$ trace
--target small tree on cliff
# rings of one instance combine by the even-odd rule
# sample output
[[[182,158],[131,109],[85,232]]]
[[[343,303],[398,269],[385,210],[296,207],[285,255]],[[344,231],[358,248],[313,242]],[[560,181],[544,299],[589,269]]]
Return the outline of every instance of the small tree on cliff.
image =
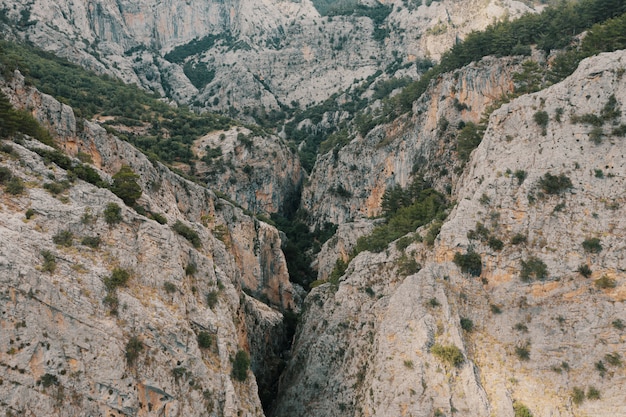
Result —
[[[139,177],[128,165],[123,165],[117,173],[113,177],[113,183],[111,187],[111,191],[123,200],[126,205],[130,206],[134,205],[135,201],[141,196],[142,192],[141,188],[137,181]]]

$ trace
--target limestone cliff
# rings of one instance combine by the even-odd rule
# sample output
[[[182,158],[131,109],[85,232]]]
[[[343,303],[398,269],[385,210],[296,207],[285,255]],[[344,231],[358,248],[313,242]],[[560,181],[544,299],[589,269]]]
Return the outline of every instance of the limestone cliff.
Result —
[[[473,30],[480,30],[495,20],[533,10],[520,1],[454,1],[418,2],[395,0],[390,2],[346,2],[348,8],[329,9],[316,1],[239,0],[213,1],[99,0],[90,2],[37,0],[30,2],[2,0],[6,24],[17,29],[17,36],[91,69],[116,75],[127,82],[138,84],[180,101],[201,107],[250,115],[250,109],[280,110],[286,106],[296,107],[322,101],[335,92],[348,87],[355,81],[384,70],[392,74],[418,76],[413,63],[427,57],[436,59],[458,39]],[[166,54],[180,45],[185,47],[175,58]]]
[[[458,203],[443,226],[433,248],[414,242],[401,254],[393,244],[382,254],[362,253],[352,261],[337,285],[327,283],[313,290],[306,299],[302,323],[293,350],[293,357],[282,380],[276,416],[383,416],[396,415],[515,416],[515,410],[529,410],[534,416],[625,415],[626,376],[622,362],[626,351],[626,279],[624,273],[624,179],[626,175],[624,131],[626,124],[626,52],[620,51],[589,58],[566,80],[538,93],[522,96],[492,113],[484,139],[472,156],[452,196]],[[480,260],[464,273],[467,253]],[[406,260],[416,260],[413,269],[406,269]],[[594,127],[583,121],[600,120]]]
[[[90,121],[77,128],[72,109],[24,84],[17,73],[12,84],[3,88],[17,108],[29,108],[35,117],[51,129],[60,148],[97,168],[104,180],[126,163],[136,172],[143,193],[138,203],[144,210],[133,211],[108,190],[86,183],[38,154],[50,149],[25,137],[14,143],[3,142],[0,164],[24,185],[22,192],[11,192],[4,186],[0,191],[0,279],[2,283],[1,305],[0,364],[2,370],[0,402],[6,413],[67,416],[92,415],[188,415],[263,416],[255,377],[242,362],[235,361],[237,352],[250,352],[253,370],[263,378],[267,371],[265,361],[279,360],[284,340],[281,311],[298,308],[299,299],[290,284],[277,230],[249,216],[203,187],[179,177],[159,163],[151,163],[143,154]],[[157,222],[143,214],[152,213]]]
[[[389,124],[377,127],[364,137],[357,137],[344,147],[320,156],[310,177],[308,184],[303,191],[302,204],[319,224],[328,221],[339,224],[365,217],[380,215],[381,200],[386,189],[395,185],[406,187],[416,173],[420,173],[443,192],[450,192],[455,185],[462,169],[456,150],[459,125],[469,122],[478,123],[487,106],[514,90],[513,74],[520,70],[520,59],[512,58],[504,60],[489,57],[452,73],[446,74],[431,85],[427,92],[414,103],[412,113],[402,117]],[[336,190],[345,190],[341,194]]]

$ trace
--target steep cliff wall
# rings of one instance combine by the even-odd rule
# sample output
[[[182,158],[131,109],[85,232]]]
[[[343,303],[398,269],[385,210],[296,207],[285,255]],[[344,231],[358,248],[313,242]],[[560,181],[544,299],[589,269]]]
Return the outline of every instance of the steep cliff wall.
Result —
[[[532,10],[519,1],[438,1],[417,7],[401,0],[383,3],[388,9],[369,12],[354,10],[329,12],[335,16],[322,16],[311,1],[208,1],[102,0],[90,2],[37,0],[28,3],[12,0],[1,0],[10,24],[17,28],[18,36],[91,69],[116,75],[127,82],[138,84],[181,101],[212,109],[244,113],[247,107],[280,110],[280,105],[290,106],[297,101],[301,106],[320,101],[377,71],[405,67],[399,74],[416,77],[417,73],[410,64],[419,58],[437,58],[460,38],[471,31],[483,28],[494,20]],[[204,81],[192,83],[182,69],[186,62],[202,71]],[[175,47],[188,44],[188,52],[179,60],[168,61],[162,58]],[[190,43],[208,36],[214,40],[201,47]],[[368,3],[367,7],[383,7],[377,3]]]
[[[284,338],[281,310],[298,308],[299,298],[290,285],[278,233],[274,228],[245,215],[242,210],[215,196],[211,191],[179,177],[160,164],[152,164],[143,154],[88,121],[78,130],[71,108],[29,87],[24,86],[18,73],[10,86],[3,88],[18,108],[30,108],[35,116],[53,130],[56,142],[69,153],[91,160],[104,178],[128,163],[137,174],[143,193],[138,202],[145,210],[162,215],[160,223],[132,210],[108,190],[72,178],[70,174],[32,151],[44,145],[25,139],[19,143],[4,143],[0,163],[26,186],[20,194],[13,194],[4,186],[0,192],[0,263],[2,286],[0,352],[2,407],[12,413],[67,416],[88,415],[191,415],[263,416],[255,376],[242,365],[244,376],[233,371],[237,351],[251,352],[252,367],[263,378],[271,371],[264,362],[279,360]],[[178,220],[197,234],[197,240],[187,240],[172,228]],[[120,208],[119,219],[109,210],[116,205]],[[265,301],[267,305],[248,297],[243,291]],[[50,184],[62,185],[56,192]]]
[[[525,407],[536,416],[620,415],[626,413],[623,397],[626,379],[622,361],[626,347],[626,278],[624,274],[624,179],[626,175],[624,137],[626,94],[626,52],[621,51],[586,59],[570,78],[541,92],[519,98],[493,112],[483,141],[474,152],[453,196],[459,202],[443,226],[433,249],[414,242],[400,254],[393,243],[381,254],[362,253],[353,260],[337,286],[327,283],[313,290],[306,299],[302,326],[294,344],[293,357],[283,378],[276,415],[327,416],[339,415],[370,416],[406,415],[511,416]],[[407,268],[407,260],[414,260],[420,267]],[[459,269],[459,265],[477,272],[477,276]],[[580,121],[596,120],[596,128]],[[479,255],[478,266],[468,261]]]
[[[341,149],[320,156],[303,192],[302,204],[319,224],[328,221],[339,224],[363,217],[380,215],[381,199],[386,189],[395,185],[406,187],[417,172],[422,174],[443,192],[450,192],[445,187],[454,187],[461,172],[461,163],[455,151],[457,146],[456,133],[461,122],[479,123],[482,114],[489,105],[514,89],[513,74],[520,70],[520,60],[515,58],[502,60],[489,57],[479,62],[443,76],[431,85],[428,91],[414,104],[412,113],[396,120],[392,123],[375,128],[364,138],[358,137]],[[337,193],[336,189],[344,189],[345,193]]]

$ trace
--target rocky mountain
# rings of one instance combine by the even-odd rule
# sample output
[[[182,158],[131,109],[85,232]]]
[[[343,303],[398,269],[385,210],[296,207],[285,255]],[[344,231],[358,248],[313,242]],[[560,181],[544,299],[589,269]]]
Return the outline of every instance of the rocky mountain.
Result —
[[[5,37],[30,41],[82,65],[168,96],[161,100],[106,77],[98,78],[32,47],[0,41],[0,341],[0,409],[8,415],[196,416],[590,416],[625,415],[626,289],[623,240],[626,115],[626,54],[623,36],[626,2],[585,0],[491,26],[483,35],[466,33],[503,17],[541,8],[533,2],[498,1],[282,2],[117,1],[67,2],[1,0],[0,24]],[[243,118],[237,121],[204,110],[213,108]]]
[[[389,76],[418,76],[416,64],[425,58],[436,59],[460,38],[473,30],[480,30],[493,21],[508,16],[514,17],[532,9],[521,1],[414,1],[368,2],[274,1],[169,1],[137,0],[123,1],[99,0],[90,2],[37,0],[26,2],[11,0],[2,0],[4,28],[17,27],[14,35],[93,70],[114,75],[129,83],[135,83],[181,102],[258,119],[287,108],[297,109],[321,101],[359,80],[384,71]]]
[[[2,284],[1,386],[0,401],[7,415],[207,415],[263,415],[256,380],[245,361],[249,351],[252,369],[261,381],[269,363],[279,361],[285,341],[282,311],[299,308],[300,296],[289,281],[278,230],[247,215],[207,189],[178,176],[159,163],[153,163],[129,144],[119,140],[91,121],[77,127],[72,109],[26,85],[18,72],[3,88],[17,108],[31,108],[34,116],[52,130],[60,147],[73,157],[78,156],[107,180],[125,163],[137,174],[142,193],[138,203],[143,210],[132,210],[110,191],[76,179],[76,173],[64,165],[61,153],[27,138],[11,143],[3,142],[1,161],[5,181],[10,176],[18,189],[2,188],[0,230],[0,277]]]
[[[623,246],[623,182],[626,177],[623,142],[626,52],[602,54],[584,61],[570,78],[539,93],[524,95],[492,113],[483,141],[473,153],[451,196],[457,201],[432,248],[422,243],[412,243],[402,250],[394,242],[382,253],[362,252],[350,264],[338,282],[320,285],[308,295],[289,366],[283,376],[275,416],[393,415],[538,416],[619,415],[626,413],[622,395],[626,378],[622,361],[625,350],[625,286]],[[425,238],[427,227],[417,230]],[[430,141],[438,141],[425,129]],[[594,128],[588,120],[598,120]],[[343,150],[346,159],[351,148]]]

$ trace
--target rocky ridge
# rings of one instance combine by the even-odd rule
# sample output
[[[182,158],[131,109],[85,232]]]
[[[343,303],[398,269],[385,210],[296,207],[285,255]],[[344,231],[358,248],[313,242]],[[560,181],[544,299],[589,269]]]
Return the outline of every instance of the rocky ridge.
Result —
[[[188,2],[143,0],[83,2],[38,0],[29,3],[1,0],[5,21],[18,27],[17,36],[90,69],[114,75],[129,83],[135,83],[179,101],[210,109],[249,115],[250,109],[279,110],[283,107],[303,106],[322,101],[335,92],[347,88],[355,81],[385,70],[398,76],[417,76],[413,62],[426,58],[437,58],[460,38],[471,31],[482,29],[495,19],[517,16],[532,9],[517,0],[460,2],[445,0],[414,7],[412,3],[398,0],[360,5],[375,11],[359,12],[355,2],[350,11],[327,16],[319,13],[320,6],[308,0],[296,2],[271,0],[210,2],[194,0]],[[188,46],[180,58],[167,60],[166,54],[179,46]],[[200,80],[192,82],[190,73],[201,74]]]
[[[281,390],[275,416],[390,415],[429,416],[433,415],[512,416],[523,407],[539,416],[618,415],[626,413],[622,399],[626,377],[622,361],[625,351],[626,284],[623,261],[624,212],[622,190],[626,176],[625,150],[619,127],[626,125],[623,109],[626,102],[626,52],[620,51],[589,58],[566,80],[540,92],[518,98],[492,114],[482,143],[473,153],[453,195],[458,203],[444,224],[433,248],[415,242],[401,252],[392,243],[384,253],[359,253],[337,284],[327,283],[313,290],[306,299],[302,321],[293,350],[293,358],[281,380]],[[468,253],[478,253],[481,267],[478,278],[461,270],[452,260]],[[547,174],[572,181],[556,191],[546,184]],[[584,114],[605,118],[600,130],[580,121]],[[546,112],[549,120],[544,128],[535,121],[537,112]],[[406,260],[414,260],[420,267],[407,270]]]
[[[284,337],[281,311],[298,308],[300,294],[290,284],[277,230],[244,214],[242,210],[219,198],[205,188],[181,178],[159,163],[153,163],[129,144],[120,141],[93,122],[77,128],[71,108],[23,84],[18,73],[3,89],[18,108],[30,108],[37,119],[53,130],[57,143],[70,154],[91,160],[103,178],[109,178],[124,162],[138,174],[143,194],[138,202],[145,210],[162,215],[161,224],[127,207],[112,192],[78,180],[57,194],[44,189],[45,184],[73,181],[69,173],[32,152],[45,146],[27,139],[2,147],[1,164],[22,180],[25,190],[17,195],[1,190],[0,263],[2,287],[2,334],[0,338],[0,360],[3,370],[2,407],[12,413],[67,416],[88,415],[207,415],[263,415],[255,376],[247,370],[245,381],[233,376],[233,360],[238,351],[250,352],[252,369],[263,379],[267,361],[280,360]],[[193,245],[172,229],[177,220],[198,235]],[[106,210],[112,203],[120,208],[120,223],[106,222]],[[121,270],[129,274],[128,283],[111,290],[112,277]]]

